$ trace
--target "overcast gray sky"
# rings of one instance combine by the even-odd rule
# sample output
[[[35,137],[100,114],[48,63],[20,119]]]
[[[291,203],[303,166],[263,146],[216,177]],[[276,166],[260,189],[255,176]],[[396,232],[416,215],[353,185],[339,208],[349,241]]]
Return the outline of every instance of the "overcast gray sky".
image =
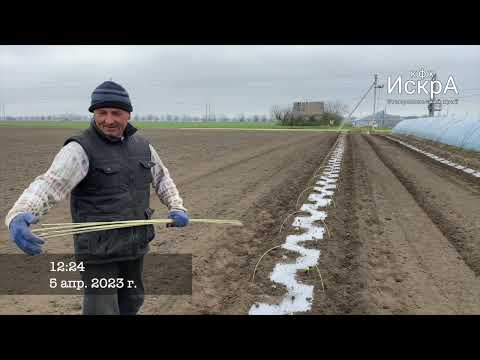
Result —
[[[449,105],[449,113],[480,113],[480,56],[480,46],[252,46],[248,45],[238,46],[85,46],[72,45],[68,46],[0,46],[0,104],[5,104],[6,116],[39,115],[70,113],[87,115],[91,92],[100,83],[111,78],[125,87],[130,94],[135,114],[179,114],[202,115],[205,111],[205,104],[209,103],[216,114],[268,114],[273,104],[288,105],[295,101],[339,100],[353,108],[373,80],[374,73],[379,73],[379,82],[386,85],[379,92],[378,108],[383,110],[388,98],[427,99],[427,95],[401,95],[387,94],[387,76],[395,79],[402,74],[404,81],[410,79],[410,72],[422,68],[436,71],[445,86],[449,75],[453,76],[459,94],[448,93],[448,98],[459,98],[459,105]],[[391,104],[387,106],[387,113],[405,115],[418,115],[426,113],[426,106]],[[360,116],[372,113],[373,94],[370,94],[354,115]]]

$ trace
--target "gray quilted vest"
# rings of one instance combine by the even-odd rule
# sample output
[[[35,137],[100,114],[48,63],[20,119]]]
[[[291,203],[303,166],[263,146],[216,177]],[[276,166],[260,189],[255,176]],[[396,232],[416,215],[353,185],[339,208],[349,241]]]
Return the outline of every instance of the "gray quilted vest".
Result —
[[[82,146],[89,158],[89,171],[85,178],[72,190],[70,202],[72,222],[95,222],[129,220],[142,220],[151,218],[153,211],[149,206],[150,190],[152,179],[151,168],[155,165],[151,161],[151,154],[148,141],[136,132],[138,130],[129,123],[124,133],[124,140],[114,139],[106,135],[98,129],[92,119],[90,127],[78,135],[70,137],[65,141],[65,145],[72,141],[76,141]],[[92,232],[74,235],[75,255],[77,261],[83,261],[87,263],[98,263],[134,259],[144,255],[148,252],[149,248],[148,244],[155,236],[153,225],[149,225]]]

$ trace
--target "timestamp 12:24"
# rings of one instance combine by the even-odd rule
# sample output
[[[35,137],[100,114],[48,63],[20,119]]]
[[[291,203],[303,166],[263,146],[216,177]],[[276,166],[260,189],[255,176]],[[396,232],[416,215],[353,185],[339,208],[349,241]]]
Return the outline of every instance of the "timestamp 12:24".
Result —
[[[81,272],[85,271],[85,267],[83,263],[84,262],[70,262],[66,263],[61,261],[56,262],[52,261],[50,263],[50,271],[53,272]]]

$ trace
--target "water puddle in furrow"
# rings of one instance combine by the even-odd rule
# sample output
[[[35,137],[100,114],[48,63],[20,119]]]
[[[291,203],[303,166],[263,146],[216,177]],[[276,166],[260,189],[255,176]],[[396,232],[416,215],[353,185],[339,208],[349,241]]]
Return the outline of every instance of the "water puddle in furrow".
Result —
[[[327,212],[321,209],[330,205],[336,188],[336,184],[340,173],[344,150],[345,137],[342,135],[329,159],[328,164],[321,175],[316,176],[319,180],[315,182],[314,191],[308,196],[308,201],[313,203],[303,204],[300,210],[311,215],[296,216],[292,225],[298,229],[306,230],[306,232],[296,235],[289,235],[281,248],[301,254],[294,263],[277,263],[269,278],[274,282],[286,286],[288,292],[279,304],[256,303],[250,308],[249,315],[284,315],[311,310],[314,286],[300,283],[296,278],[297,271],[306,270],[318,264],[320,250],[304,248],[300,243],[308,241],[317,241],[323,239],[325,228],[315,222],[327,219]]]
[[[440,157],[431,153],[422,150],[414,146],[400,140],[395,139],[387,136],[387,138],[400,144],[409,148],[426,156],[446,165],[449,166],[453,167],[459,170],[461,170],[468,174],[469,174],[478,178],[480,178],[480,171],[463,166],[459,164]]]

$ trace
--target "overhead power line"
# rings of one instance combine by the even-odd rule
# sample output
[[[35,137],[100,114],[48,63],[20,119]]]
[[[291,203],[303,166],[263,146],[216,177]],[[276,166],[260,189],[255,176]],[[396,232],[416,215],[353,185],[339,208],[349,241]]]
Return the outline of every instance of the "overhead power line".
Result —
[[[367,90],[360,100],[356,105],[349,115],[348,116],[349,120],[350,119],[352,115],[362,102],[366,97],[371,90],[375,84],[375,82],[371,84],[371,85]]]

